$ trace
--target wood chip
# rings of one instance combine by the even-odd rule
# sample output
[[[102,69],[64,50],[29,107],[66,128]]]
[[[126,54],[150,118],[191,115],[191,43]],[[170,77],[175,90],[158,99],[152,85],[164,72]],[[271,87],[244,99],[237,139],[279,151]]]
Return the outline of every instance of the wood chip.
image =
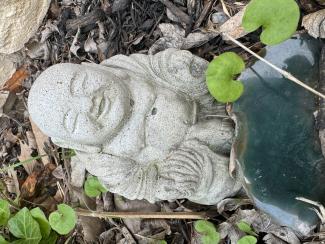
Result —
[[[308,33],[310,35],[316,38],[320,37],[321,38],[325,38],[325,8],[314,13],[304,16],[303,20],[302,21],[302,26],[304,26]]]

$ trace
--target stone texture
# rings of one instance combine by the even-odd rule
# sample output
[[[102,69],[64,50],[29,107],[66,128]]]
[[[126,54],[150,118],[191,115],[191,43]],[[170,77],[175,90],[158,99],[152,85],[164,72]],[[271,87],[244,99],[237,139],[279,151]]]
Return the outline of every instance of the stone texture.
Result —
[[[1,1],[0,16],[0,53],[4,53],[8,54],[13,53],[21,49],[28,40],[35,34],[43,19],[48,9],[50,4],[50,0],[4,0]]]
[[[296,200],[295,197],[304,197],[313,201],[325,203],[325,160],[322,154],[318,135],[313,114],[317,109],[315,96],[311,93],[283,77],[277,72],[258,60],[252,67],[245,70],[239,78],[245,85],[244,95],[233,105],[233,114],[236,120],[236,140],[234,146],[236,156],[245,178],[245,187],[255,203],[257,207],[269,214],[278,223],[292,228],[302,234],[308,234],[315,225],[318,219],[314,211],[310,209],[312,205]],[[264,53],[266,59],[279,67],[288,71],[311,87],[316,87],[319,74],[319,68],[318,64],[320,52],[320,42],[304,34],[273,47],[267,47]]]
[[[130,199],[146,199],[152,202],[160,200],[172,200],[180,198],[187,198],[195,202],[206,204],[214,204],[223,199],[236,193],[241,186],[239,181],[230,177],[228,171],[229,155],[233,134],[232,126],[214,116],[224,106],[216,104],[208,93],[205,83],[204,75],[207,65],[206,61],[186,51],[168,49],[153,55],[134,54],[130,56],[117,55],[105,61],[101,65],[93,64],[57,64],[44,71],[34,83],[29,94],[28,106],[31,117],[41,130],[52,138],[53,142],[60,146],[76,149],[77,155],[73,162],[73,184],[80,186],[82,182],[82,173],[85,169],[100,179],[111,192],[117,193]]]
[[[11,58],[6,55],[1,55],[0,53],[0,88],[3,87],[3,86],[8,79],[13,75],[16,69],[15,66],[14,62],[11,59]],[[3,112],[2,109],[6,101],[9,94],[9,92],[3,91],[1,91],[0,96],[0,114]]]

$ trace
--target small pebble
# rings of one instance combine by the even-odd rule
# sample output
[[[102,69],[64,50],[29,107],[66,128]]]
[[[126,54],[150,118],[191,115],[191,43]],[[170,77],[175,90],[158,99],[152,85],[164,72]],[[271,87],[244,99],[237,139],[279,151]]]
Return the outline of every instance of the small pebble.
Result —
[[[226,22],[229,18],[227,15],[222,12],[217,12],[213,14],[212,13],[211,20],[214,24],[218,24],[220,25]]]

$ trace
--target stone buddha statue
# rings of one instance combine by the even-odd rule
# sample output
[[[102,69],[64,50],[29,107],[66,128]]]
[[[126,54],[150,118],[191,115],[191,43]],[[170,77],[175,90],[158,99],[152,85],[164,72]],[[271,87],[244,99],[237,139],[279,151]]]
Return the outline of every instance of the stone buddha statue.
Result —
[[[221,105],[217,105],[209,95],[205,83],[204,73],[207,66],[206,61],[186,51],[169,49],[153,55],[134,54],[130,56],[117,55],[99,64],[84,63],[80,64],[57,64],[44,71],[34,83],[30,91],[28,103],[29,112],[32,119],[44,133],[51,137],[52,141],[59,146],[74,149],[77,155],[72,158],[72,184],[82,187],[84,176],[86,171],[95,176],[113,193],[117,193],[129,199],[146,199],[151,202],[184,198],[203,204],[214,204],[226,197],[233,195],[242,187],[238,179],[229,175],[229,156],[233,135],[233,127],[217,114],[224,109]]]

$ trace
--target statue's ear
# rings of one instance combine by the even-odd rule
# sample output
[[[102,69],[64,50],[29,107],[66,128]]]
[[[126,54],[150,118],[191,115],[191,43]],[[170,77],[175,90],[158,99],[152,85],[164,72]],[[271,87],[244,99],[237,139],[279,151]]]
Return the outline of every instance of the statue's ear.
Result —
[[[88,145],[78,143],[74,142],[65,141],[58,138],[52,137],[51,138],[52,142],[57,145],[64,148],[68,148],[83,152],[90,153],[100,153],[102,149],[101,148],[100,146]]]

